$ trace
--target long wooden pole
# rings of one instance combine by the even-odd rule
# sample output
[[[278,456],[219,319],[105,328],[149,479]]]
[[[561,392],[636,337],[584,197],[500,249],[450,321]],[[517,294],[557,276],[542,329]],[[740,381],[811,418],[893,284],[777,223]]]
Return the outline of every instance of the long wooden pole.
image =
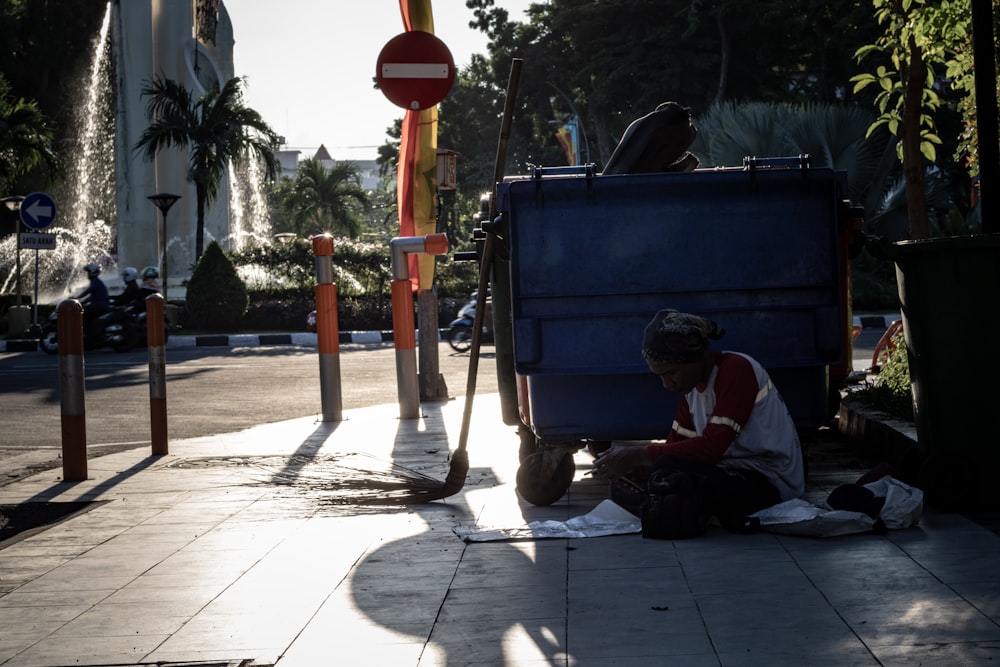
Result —
[[[972,0],[972,23],[979,164],[979,202],[983,234],[1000,232],[1000,219],[995,199],[996,189],[1000,184],[1000,139],[998,129],[998,109],[996,89],[996,75],[994,29],[992,0]]]

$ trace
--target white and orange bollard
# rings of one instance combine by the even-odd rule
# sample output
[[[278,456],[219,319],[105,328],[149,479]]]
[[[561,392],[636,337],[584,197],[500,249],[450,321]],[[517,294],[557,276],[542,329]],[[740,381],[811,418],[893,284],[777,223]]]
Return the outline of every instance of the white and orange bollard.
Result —
[[[317,277],[315,293],[317,340],[319,356],[322,421],[342,421],[342,404],[341,375],[339,353],[339,330],[337,308],[336,286],[333,280],[332,258],[334,251],[334,242],[331,234],[324,234],[311,237]]]
[[[57,308],[57,327],[59,362],[59,376],[63,470],[63,481],[85,481],[88,475],[85,413],[83,308],[79,301],[71,298],[61,302]]]
[[[439,233],[423,236],[393,238],[390,242],[392,279],[391,288],[394,342],[396,357],[397,387],[400,410],[400,419],[419,419],[419,393],[416,352],[416,334],[413,307],[413,292],[409,274],[408,255],[416,253],[439,255],[448,252],[447,235]]]
[[[166,383],[165,370],[166,364],[165,349],[164,308],[165,300],[161,294],[153,294],[146,298],[147,347],[148,351],[151,439],[151,455],[168,455],[168,432]]]

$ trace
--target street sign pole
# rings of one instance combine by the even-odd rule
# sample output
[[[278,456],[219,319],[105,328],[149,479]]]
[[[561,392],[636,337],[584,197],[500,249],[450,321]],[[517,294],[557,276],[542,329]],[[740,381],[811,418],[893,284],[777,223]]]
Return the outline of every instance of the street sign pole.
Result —
[[[19,233],[17,237],[17,251],[19,254],[22,249],[27,248],[34,249],[35,253],[34,276],[34,291],[32,325],[32,333],[38,333],[38,304],[39,282],[39,251],[42,249],[54,250],[56,248],[57,238],[56,234],[38,233]]]
[[[16,245],[16,288],[16,306],[19,307],[22,305],[22,297],[21,274],[22,267],[21,262],[21,249],[19,241],[20,235],[21,223],[19,218],[15,226],[15,231],[18,242]]]
[[[21,293],[20,282],[20,264],[21,245],[20,223],[36,232],[45,229],[53,223],[57,214],[55,202],[49,194],[42,192],[34,192],[23,198],[18,209],[19,213],[17,245],[18,272],[17,289],[19,306]],[[28,234],[33,237],[35,252],[35,267],[32,330],[37,333],[38,271],[38,263],[39,237],[46,235]],[[54,244],[54,235],[52,239]]]
[[[34,282],[33,313],[32,322],[32,333],[38,333],[38,302],[39,280],[39,251],[36,246],[35,253]]]

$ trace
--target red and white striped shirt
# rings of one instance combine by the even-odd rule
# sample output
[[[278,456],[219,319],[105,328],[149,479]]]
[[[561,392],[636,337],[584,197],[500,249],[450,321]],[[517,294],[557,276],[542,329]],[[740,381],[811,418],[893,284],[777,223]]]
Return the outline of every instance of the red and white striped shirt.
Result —
[[[804,470],[801,446],[794,423],[783,400],[766,371],[757,361],[747,355],[734,352],[720,352],[708,380],[682,397],[671,432],[664,443],[648,445],[648,450],[652,459],[664,454],[721,466],[726,469],[743,469],[754,470],[764,475],[778,490],[783,500],[801,497],[804,492]]]

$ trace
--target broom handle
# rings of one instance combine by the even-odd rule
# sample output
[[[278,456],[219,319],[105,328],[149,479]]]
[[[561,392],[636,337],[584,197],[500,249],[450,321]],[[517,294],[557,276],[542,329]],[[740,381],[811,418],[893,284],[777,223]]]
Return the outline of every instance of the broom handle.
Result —
[[[486,236],[480,268],[476,303],[470,352],[470,360],[467,380],[466,397],[457,451],[462,452],[466,451],[473,404],[475,394],[482,335],[482,327],[485,314],[487,293],[494,250],[495,234],[491,229]],[[494,175],[494,184],[503,179],[510,130],[522,62],[522,59],[513,59],[511,66],[497,151]],[[495,190],[490,199],[490,214],[489,222],[492,223],[497,213]]]

